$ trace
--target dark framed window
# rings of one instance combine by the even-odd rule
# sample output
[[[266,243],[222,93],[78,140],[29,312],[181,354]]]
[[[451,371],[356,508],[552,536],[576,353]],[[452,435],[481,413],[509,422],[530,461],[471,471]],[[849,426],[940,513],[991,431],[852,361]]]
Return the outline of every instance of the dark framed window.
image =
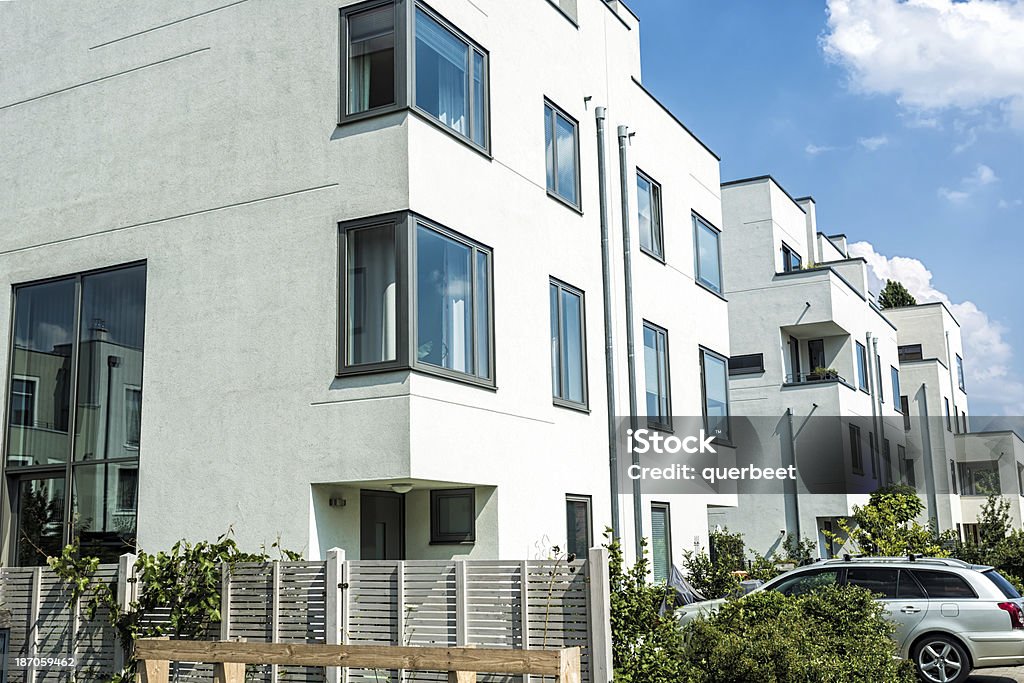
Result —
[[[973,588],[959,576],[950,572],[923,570],[910,570],[924,589],[930,599],[973,599],[978,597]]]
[[[899,371],[895,366],[890,366],[891,383],[892,393],[894,400],[894,404],[898,412],[902,413],[904,409],[903,404],[903,396],[901,395],[900,378]]]
[[[959,490],[957,472],[956,463],[951,458],[949,461],[950,475],[952,486],[952,493],[959,495]]]
[[[549,100],[545,99],[544,107],[546,175],[546,184],[549,195],[560,199],[578,209],[581,207],[580,192],[578,122]]]
[[[799,341],[794,337],[790,336],[788,344],[789,348],[791,376],[790,381],[796,383],[801,381],[801,367]]]
[[[644,359],[646,398],[646,407],[649,427],[671,431],[671,411],[668,339],[667,330],[645,321],[643,325]]]
[[[807,342],[809,359],[809,364],[811,372],[820,372],[828,369],[825,353],[824,339],[812,339]]]
[[[404,212],[340,224],[341,315],[339,375],[386,371],[407,368],[493,387],[494,381],[492,251],[487,247],[417,214]]]
[[[670,507],[668,503],[651,503],[651,552],[653,580],[662,584],[668,580],[671,569],[671,522]]]
[[[637,170],[637,204],[640,244],[641,250],[655,258],[664,261],[661,186],[644,173]]]
[[[897,444],[897,457],[903,471],[905,483],[912,487],[916,487],[916,475],[914,461],[906,457],[906,450],[905,446]]]
[[[866,392],[869,390],[868,369],[868,359],[866,347],[861,342],[856,342],[856,351],[857,373],[858,385],[860,389]]]
[[[730,376],[750,374],[758,374],[764,372],[764,354],[758,353],[730,357],[728,361],[729,373]]]
[[[968,433],[968,421],[967,416],[965,411],[961,411],[961,425],[962,433]]]
[[[802,259],[798,252],[795,251],[784,242],[782,243],[782,258],[783,272],[790,272],[802,270]]]
[[[133,512],[137,505],[138,479],[138,471],[137,467],[122,466],[117,471],[116,479],[117,483],[117,500],[116,509],[117,513]]]
[[[864,471],[860,428],[857,425],[849,424],[851,455],[852,471],[856,474],[864,475]]]
[[[713,435],[726,441],[730,440],[728,381],[728,363],[725,357],[707,349],[700,347],[700,354],[704,423],[707,434]]]
[[[451,544],[474,543],[476,514],[475,501],[475,488],[463,488],[461,489],[431,489],[430,494],[430,504],[431,544]]]
[[[953,430],[953,425],[950,404],[949,398],[943,397],[944,405],[944,411],[947,431],[952,432]]]
[[[10,377],[10,419],[7,424],[5,472],[12,492],[11,562],[20,565],[45,565],[45,554],[76,543],[84,554],[99,556],[102,562],[115,561],[121,553],[134,551],[136,522],[134,499],[137,482],[140,443],[145,312],[146,266],[134,264],[16,286],[14,290],[14,322]],[[136,471],[135,483],[126,482],[118,489],[117,472],[125,468]]]
[[[903,416],[903,422],[904,430],[909,432],[911,429],[911,420],[909,402],[909,398],[904,395],[900,395],[900,411]]]
[[[966,392],[965,385],[964,369],[963,364],[963,360],[960,355],[956,355],[956,363],[957,369],[958,385],[960,390]]]
[[[882,379],[883,375],[882,370],[882,365],[880,355],[876,354],[876,363],[875,367],[876,371],[876,378],[879,401],[883,404],[885,401],[885,394]]]
[[[567,495],[566,500],[567,541],[566,553],[579,559],[587,559],[587,553],[593,543],[591,508],[591,496]]]
[[[556,403],[564,403],[574,407],[585,407],[587,403],[587,383],[585,309],[583,292],[553,278],[549,282],[552,377],[552,393]]]
[[[392,0],[388,2],[368,2],[341,9],[344,104],[342,111],[342,122],[410,107],[431,122],[483,151],[489,150],[489,53],[456,27],[427,6],[410,0]]]
[[[915,344],[913,345],[903,345],[898,347],[898,354],[900,362],[907,361],[923,360],[922,344]]]
[[[712,226],[700,216],[693,214],[695,254],[695,277],[698,284],[720,295],[723,291],[722,266],[720,248],[720,231]]]

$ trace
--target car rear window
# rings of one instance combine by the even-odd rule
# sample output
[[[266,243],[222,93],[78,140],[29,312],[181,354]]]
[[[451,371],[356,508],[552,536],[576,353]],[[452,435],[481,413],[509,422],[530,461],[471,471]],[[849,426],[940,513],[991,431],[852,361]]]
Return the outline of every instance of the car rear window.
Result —
[[[1021,595],[1015,586],[1011,583],[994,569],[983,572],[983,575],[995,584],[1006,598],[1013,599],[1020,599]]]
[[[954,599],[977,598],[976,594],[967,582],[959,576],[951,572],[918,570],[911,571],[926,591],[930,599]]]

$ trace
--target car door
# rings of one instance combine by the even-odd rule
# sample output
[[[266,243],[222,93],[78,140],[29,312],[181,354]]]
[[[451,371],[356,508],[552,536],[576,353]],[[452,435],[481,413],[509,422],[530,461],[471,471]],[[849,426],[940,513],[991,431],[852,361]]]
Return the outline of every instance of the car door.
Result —
[[[896,628],[893,638],[901,648],[927,613],[929,602],[923,589],[908,571],[896,568],[880,567],[861,567],[853,566],[847,570],[847,583],[865,588],[876,594],[887,613],[887,618],[895,624]]]

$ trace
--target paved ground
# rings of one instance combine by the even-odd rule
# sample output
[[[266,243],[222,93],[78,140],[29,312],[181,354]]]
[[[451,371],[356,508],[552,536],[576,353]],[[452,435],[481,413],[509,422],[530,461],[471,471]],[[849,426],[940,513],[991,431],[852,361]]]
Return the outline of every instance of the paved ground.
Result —
[[[968,683],[1020,683],[1024,682],[1024,667],[1013,667],[1011,668],[1003,668],[985,669],[977,672],[968,679]]]

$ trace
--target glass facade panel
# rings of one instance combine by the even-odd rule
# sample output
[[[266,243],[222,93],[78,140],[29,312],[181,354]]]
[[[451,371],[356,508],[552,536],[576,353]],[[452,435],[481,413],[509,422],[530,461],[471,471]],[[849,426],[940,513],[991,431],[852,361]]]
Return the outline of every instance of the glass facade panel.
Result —
[[[419,362],[473,375],[473,325],[472,248],[421,225],[417,229],[417,358]]]
[[[17,491],[17,527],[15,539],[14,566],[46,566],[46,557],[59,555],[64,544],[65,479],[61,476],[52,478],[22,479],[12,489]]]
[[[350,114],[368,111],[376,108],[395,104],[395,10],[392,4],[349,15],[348,20],[348,81],[349,87],[348,110]]]
[[[470,131],[469,86],[470,47],[418,7],[415,12],[415,80],[416,106],[453,130],[468,137]]]
[[[396,328],[396,291],[395,225],[385,225],[352,230],[347,233],[347,263],[346,365],[357,365],[392,361],[396,360],[397,341]]]
[[[138,478],[138,467],[136,463],[110,463],[75,467],[72,528],[75,540],[79,546],[83,555],[100,557],[101,562],[115,562],[122,553],[134,551],[136,532],[136,501]]]
[[[7,455],[7,467],[60,464],[68,460],[72,364],[75,321],[76,284],[73,279],[19,288],[15,294],[14,340]]]

